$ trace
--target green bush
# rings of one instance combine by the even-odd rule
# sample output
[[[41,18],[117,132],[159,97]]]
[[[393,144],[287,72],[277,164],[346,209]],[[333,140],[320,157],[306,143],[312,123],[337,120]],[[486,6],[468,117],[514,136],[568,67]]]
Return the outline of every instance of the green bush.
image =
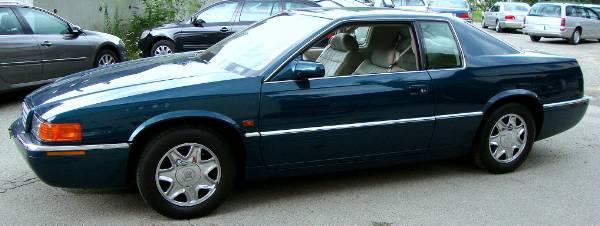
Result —
[[[123,40],[128,51],[130,59],[135,59],[139,57],[139,50],[137,46],[138,39],[143,31],[162,24],[182,20],[188,16],[190,16],[204,5],[204,1],[200,0],[142,0],[143,12],[139,14],[134,14],[129,21],[124,22],[118,15],[118,9],[115,9],[114,20],[110,19],[107,11],[107,7],[105,7],[105,31],[117,36]]]

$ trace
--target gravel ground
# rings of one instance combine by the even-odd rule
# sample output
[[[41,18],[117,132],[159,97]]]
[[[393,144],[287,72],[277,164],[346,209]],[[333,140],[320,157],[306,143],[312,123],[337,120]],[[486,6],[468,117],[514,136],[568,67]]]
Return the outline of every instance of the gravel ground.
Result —
[[[449,160],[378,169],[305,177],[253,182],[238,188],[222,207],[208,217],[186,221],[173,221],[159,215],[145,205],[138,194],[112,191],[66,190],[47,186],[38,180],[18,153],[4,131],[0,136],[0,224],[14,225],[57,224],[265,224],[273,225],[338,224],[378,225],[399,224],[459,224],[480,225],[484,224],[563,225],[583,225],[600,224],[600,152],[600,144],[597,139],[600,135],[600,108],[594,103],[581,123],[573,129],[552,138],[537,142],[526,163],[515,173],[500,175],[491,175],[479,170],[460,160]],[[576,57],[583,68],[586,78],[586,91],[590,96],[600,92],[600,43],[590,41],[577,46],[571,46],[562,41],[543,40],[539,43],[530,42],[528,37],[517,33],[501,34],[487,30],[516,46]],[[0,128],[6,128],[19,114],[19,101],[26,94],[22,93],[3,95],[0,101]]]

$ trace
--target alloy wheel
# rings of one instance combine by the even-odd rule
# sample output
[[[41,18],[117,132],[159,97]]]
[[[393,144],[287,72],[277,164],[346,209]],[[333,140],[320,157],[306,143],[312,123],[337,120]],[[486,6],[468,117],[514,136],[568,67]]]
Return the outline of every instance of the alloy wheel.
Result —
[[[516,114],[508,114],[501,117],[492,128],[489,139],[489,149],[494,159],[501,163],[508,163],[518,158],[526,147],[528,129],[525,120],[520,116]]]
[[[580,42],[580,41],[581,36],[579,30],[576,30],[574,34],[573,33],[574,43],[576,44]]]
[[[113,55],[109,54],[103,54],[98,60],[98,66],[104,66],[108,65],[115,64],[117,61]]]
[[[155,49],[154,54],[156,56],[166,55],[173,54],[173,53],[172,49],[168,46],[164,45],[160,45]]]
[[[215,192],[220,180],[221,174],[221,167],[218,158],[210,149],[203,145],[195,143],[186,143],[174,147],[165,153],[157,165],[155,176],[156,186],[163,197],[169,202],[178,206],[195,206],[207,200]]]

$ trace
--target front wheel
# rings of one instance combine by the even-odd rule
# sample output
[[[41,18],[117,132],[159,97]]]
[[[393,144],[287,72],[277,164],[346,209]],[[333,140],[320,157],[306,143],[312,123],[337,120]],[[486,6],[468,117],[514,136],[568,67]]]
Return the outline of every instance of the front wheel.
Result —
[[[210,130],[192,127],[178,127],[161,133],[153,138],[146,146],[137,166],[137,184],[140,192],[145,202],[158,212],[168,217],[176,219],[187,219],[205,216],[218,207],[224,200],[233,187],[235,180],[235,166],[231,148],[220,135]]]
[[[536,131],[535,122],[531,112],[526,106],[514,103],[510,103],[500,107],[484,118],[483,124],[479,131],[478,137],[473,148],[474,159],[476,164],[480,167],[492,173],[500,174],[514,171],[524,162],[532,148]]]
[[[535,42],[539,42],[541,39],[541,37],[539,36],[534,36],[530,35],[529,38],[530,36],[531,41]]]
[[[172,41],[166,40],[160,40],[153,45],[150,52],[150,56],[155,57],[153,56],[158,56],[174,54],[175,52],[175,45]]]
[[[100,67],[114,64],[119,62],[119,58],[118,58],[116,53],[112,51],[107,49],[102,49],[97,55],[94,65],[96,67]]]

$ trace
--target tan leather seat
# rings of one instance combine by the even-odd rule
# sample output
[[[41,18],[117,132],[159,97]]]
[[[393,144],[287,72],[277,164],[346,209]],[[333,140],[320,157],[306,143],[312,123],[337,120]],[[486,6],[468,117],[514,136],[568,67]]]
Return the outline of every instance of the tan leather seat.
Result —
[[[369,59],[364,60],[358,67],[353,74],[357,75],[364,74],[382,73],[389,72],[403,71],[405,70],[394,65],[397,63],[399,53],[396,49],[374,49]]]
[[[325,77],[344,75],[349,75],[353,73],[357,67],[362,61],[362,57],[358,51],[358,43],[354,37],[345,33],[341,33],[334,36],[330,39],[330,43],[321,54],[316,61],[324,65],[325,69]]]
[[[403,69],[407,71],[415,71],[418,69],[416,55],[416,48],[414,44],[412,34],[407,26],[406,28],[401,30],[398,40],[397,46],[397,50],[399,53],[397,61],[394,65]]]

